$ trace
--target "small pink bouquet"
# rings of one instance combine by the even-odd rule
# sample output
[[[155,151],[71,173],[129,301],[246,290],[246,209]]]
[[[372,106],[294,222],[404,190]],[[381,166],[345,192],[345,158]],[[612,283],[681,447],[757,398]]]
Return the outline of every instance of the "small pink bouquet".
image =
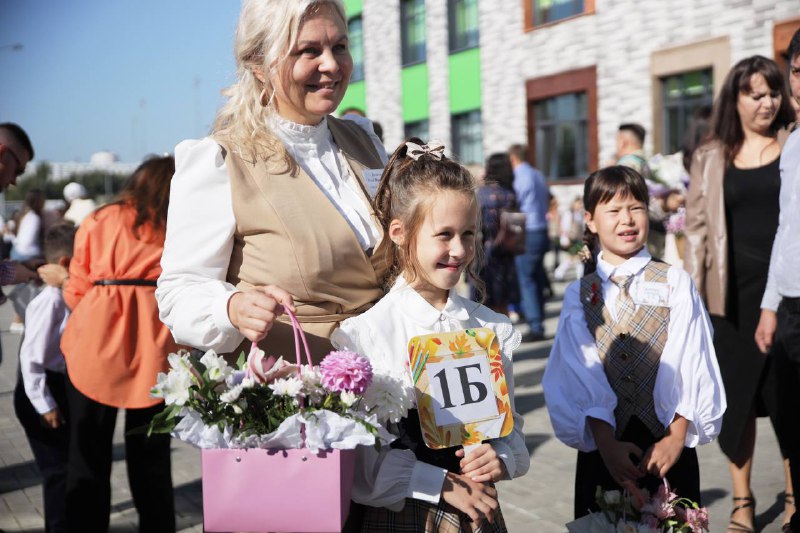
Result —
[[[708,513],[707,509],[688,499],[680,497],[670,489],[665,478],[654,495],[650,495],[644,488],[635,493],[616,490],[605,491],[598,485],[595,497],[601,511],[590,514],[567,524],[568,532],[574,533],[700,533],[709,531]]]

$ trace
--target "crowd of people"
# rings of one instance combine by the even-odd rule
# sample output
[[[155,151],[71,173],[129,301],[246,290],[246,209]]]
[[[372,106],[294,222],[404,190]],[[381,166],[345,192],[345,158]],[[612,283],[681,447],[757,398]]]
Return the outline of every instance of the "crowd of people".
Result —
[[[506,531],[495,483],[525,475],[530,465],[521,416],[514,408],[513,354],[522,343],[546,340],[544,302],[556,292],[544,263],[550,252],[554,279],[579,278],[568,286],[543,381],[546,402],[556,437],[577,450],[575,516],[597,510],[596,487],[653,490],[666,475],[679,494],[700,503],[700,468],[694,448],[717,438],[729,464],[733,503],[728,532],[755,531],[755,499],[751,491],[756,417],[770,416],[785,466],[784,531],[800,531],[793,497],[800,482],[800,287],[793,273],[800,261],[800,131],[800,31],[789,46],[791,95],[777,64],[759,55],[740,60],[727,75],[712,110],[698,109],[679,155],[680,178],[667,179],[644,154],[645,128],[629,122],[618,126],[615,159],[586,178],[582,193],[561,207],[523,144],[489,156],[477,179],[437,142],[410,137],[388,154],[371,120],[350,111],[334,117],[352,72],[344,8],[339,1],[288,3],[249,1],[243,4],[234,47],[238,74],[207,138],[179,143],[172,155],[143,161],[114,201],[98,207],[78,182],[66,186],[63,220],[45,220],[43,192],[31,191],[9,237],[9,256],[0,263],[0,283],[30,288],[17,309],[25,323],[14,404],[43,478],[46,531],[105,532],[110,524],[112,441],[118,409],[125,409],[125,457],[140,532],[175,532],[169,435],[147,437],[140,431],[164,406],[148,394],[170,353],[182,346],[236,356],[254,342],[268,353],[291,353],[295,335],[284,310],[294,312],[317,358],[335,348],[356,351],[371,360],[373,371],[413,388],[407,369],[407,340],[415,335],[487,327],[498,336],[514,422],[513,432],[470,449],[431,450],[424,446],[415,408],[399,421],[381,421],[398,438],[390,447],[359,449],[347,531]],[[0,125],[0,189],[14,185],[35,152],[23,128],[5,122]],[[685,268],[661,260],[670,244],[671,220],[685,216],[679,253]],[[472,299],[458,291],[465,279],[472,286]]]

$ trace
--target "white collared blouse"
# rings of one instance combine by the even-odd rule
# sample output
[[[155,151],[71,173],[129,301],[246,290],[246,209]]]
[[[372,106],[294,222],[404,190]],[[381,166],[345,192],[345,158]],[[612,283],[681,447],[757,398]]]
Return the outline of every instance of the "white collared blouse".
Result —
[[[70,313],[63,299],[61,289],[46,285],[42,290],[29,304],[25,313],[26,330],[20,349],[20,369],[26,394],[31,403],[39,414],[45,414],[58,406],[46,384],[46,371],[66,373],[65,359],[60,347],[61,336]]]
[[[655,410],[659,420],[666,428],[678,413],[690,422],[684,445],[692,447],[709,442],[719,434],[726,405],[726,398],[713,344],[713,334],[708,314],[688,273],[678,268],[670,267],[667,276],[668,292],[664,295],[670,311],[667,342],[662,353],[654,390]],[[580,300],[580,279],[568,286],[564,299],[557,332],[542,382],[548,411],[556,436],[567,445],[586,452],[596,450],[596,445],[586,417],[592,417],[606,422],[616,429],[614,413],[618,400],[607,379],[595,342],[585,319],[583,304]],[[616,275],[634,275],[629,292],[635,304],[649,300],[644,293],[644,267],[653,259],[644,248],[640,253],[617,266],[604,261],[602,251],[598,258],[597,273],[600,277],[604,301],[612,317],[616,318],[615,302],[620,289],[609,279]]]
[[[352,350],[370,359],[374,373],[404,376],[406,386],[413,398],[413,386],[408,367],[408,342],[414,336],[469,328],[486,327],[493,329],[499,341],[514,420],[514,429],[510,435],[492,441],[492,446],[503,461],[511,479],[528,472],[530,457],[522,434],[523,419],[515,410],[512,353],[519,345],[521,337],[506,316],[497,313],[480,304],[460,296],[452,289],[445,307],[442,311],[437,310],[403,280],[399,279],[388,294],[372,308],[358,317],[348,319],[332,334],[331,341],[337,348]],[[446,470],[417,460],[413,452],[382,446],[380,453],[371,447],[359,447],[358,451],[352,498],[356,502],[377,507],[386,507],[396,511],[403,508],[405,498],[415,498],[435,504],[439,502]]]

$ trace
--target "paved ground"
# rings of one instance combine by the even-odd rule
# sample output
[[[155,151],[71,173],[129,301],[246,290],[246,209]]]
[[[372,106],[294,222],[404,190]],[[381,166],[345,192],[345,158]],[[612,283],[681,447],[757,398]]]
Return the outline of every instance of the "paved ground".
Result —
[[[516,405],[525,418],[525,433],[532,460],[530,472],[524,478],[500,484],[501,504],[511,532],[563,532],[572,514],[572,498],[575,452],[554,439],[544,404],[541,381],[551,342],[524,345],[515,358]],[[16,376],[16,356],[20,337],[9,333],[10,305],[3,305],[0,309],[0,338],[5,359],[0,367],[0,529],[8,532],[43,532],[42,503],[40,481],[23,432],[13,412],[12,393]],[[774,437],[767,422],[759,420],[753,492],[758,499],[757,522],[762,532],[779,532],[781,523],[783,479],[782,467]],[[177,528],[182,532],[202,533],[202,502],[198,451],[178,441],[173,442],[173,476],[176,489]],[[729,482],[726,463],[716,444],[710,444],[699,449],[704,503],[710,507],[712,533],[724,531],[730,509]],[[137,518],[127,483],[121,432],[119,426],[115,438],[115,459],[112,476],[112,533],[136,532]],[[560,301],[547,303],[549,333],[555,330]]]

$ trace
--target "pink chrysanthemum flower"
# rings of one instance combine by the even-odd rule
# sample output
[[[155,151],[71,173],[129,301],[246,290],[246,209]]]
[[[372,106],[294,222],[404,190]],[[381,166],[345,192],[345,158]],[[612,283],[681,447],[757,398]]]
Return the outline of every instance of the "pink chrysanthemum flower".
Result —
[[[322,377],[321,384],[329,390],[340,392],[346,391],[362,395],[371,382],[373,373],[371,364],[367,359],[354,352],[346,351],[332,351],[321,361],[320,368]]]

